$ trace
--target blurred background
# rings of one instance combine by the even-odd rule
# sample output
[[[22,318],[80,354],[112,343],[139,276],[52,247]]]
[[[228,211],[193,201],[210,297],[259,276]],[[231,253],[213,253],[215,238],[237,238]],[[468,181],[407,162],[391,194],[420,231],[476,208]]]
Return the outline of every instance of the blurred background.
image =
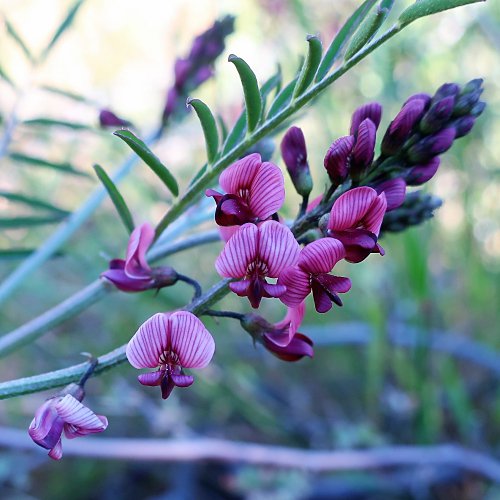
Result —
[[[195,374],[195,384],[188,390],[176,390],[166,403],[155,390],[138,385],[135,370],[127,364],[89,381],[86,402],[97,413],[107,415],[111,424],[103,437],[213,437],[314,449],[349,449],[401,444],[430,444],[455,442],[497,457],[500,450],[500,327],[500,192],[499,99],[500,3],[492,2],[462,8],[416,22],[349,72],[292,122],[304,130],[317,195],[323,192],[326,181],[322,158],[333,140],[347,133],[353,109],[375,99],[384,105],[382,127],[386,126],[409,95],[420,92],[433,93],[444,81],[464,84],[473,78],[484,77],[487,108],[470,135],[456,142],[425,189],[445,200],[433,219],[422,226],[383,238],[386,257],[373,256],[357,266],[343,264],[338,274],[351,276],[354,288],[343,298],[344,306],[324,315],[308,314],[301,331],[315,339],[315,359],[286,364],[257,346],[235,321],[206,319],[205,324],[215,336],[218,351],[210,367]],[[174,59],[188,55],[193,38],[227,13],[235,16],[235,32],[227,38],[226,49],[216,64],[216,75],[194,92],[232,125],[241,111],[242,93],[234,68],[225,61],[231,52],[246,59],[262,83],[281,66],[285,82],[292,78],[306,49],[305,34],[318,32],[326,46],[358,1],[244,0],[237,2],[205,0],[136,1],[87,0],[41,65],[29,62],[43,51],[73,3],[63,0],[0,0],[0,68],[1,173],[0,178],[0,279],[7,277],[25,256],[16,250],[35,248],[99,185],[91,165],[98,163],[111,173],[129,154],[127,147],[108,130],[99,129],[99,110],[107,107],[132,123],[142,138],[155,129],[162,115],[167,90],[174,82]],[[398,468],[381,471],[314,473],[228,464],[168,464],[66,457],[56,464],[33,447],[33,452],[4,449],[0,455],[0,497],[5,498],[148,498],[240,498],[499,499],[500,486],[453,468]],[[176,288],[136,295],[114,294],[4,359],[0,365],[1,381],[61,368],[81,362],[80,351],[100,355],[128,341],[137,328],[151,314],[180,307],[190,300],[191,290],[180,283]],[[108,199],[57,254],[32,275],[3,306],[0,322],[2,335],[36,316],[97,278],[111,257],[122,257],[128,237]],[[197,118],[186,110],[153,149],[179,180],[182,190],[205,159],[203,137]],[[173,200],[142,163],[119,185],[137,222],[158,222]],[[218,279],[212,265],[222,243],[216,243],[169,258],[168,264],[210,286]],[[26,429],[36,409],[50,392],[1,401],[0,425]],[[54,206],[49,211],[2,195],[7,191],[43,200]],[[284,216],[295,215],[299,201],[289,182]],[[221,308],[249,312],[247,301],[228,296]],[[275,321],[286,308],[264,302],[263,315]],[[24,51],[9,28],[14,27],[26,46]],[[399,1],[394,7],[395,15],[411,2]],[[284,167],[277,148],[272,160]],[[12,219],[21,217],[29,219],[22,227]],[[195,231],[213,228],[210,221]],[[32,222],[34,214],[48,220]]]

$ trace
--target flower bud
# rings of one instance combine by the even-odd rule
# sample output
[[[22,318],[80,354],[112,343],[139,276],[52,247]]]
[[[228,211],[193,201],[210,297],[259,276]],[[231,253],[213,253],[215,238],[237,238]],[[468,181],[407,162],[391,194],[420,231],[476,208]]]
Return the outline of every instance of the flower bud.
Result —
[[[434,102],[421,120],[419,128],[422,133],[426,135],[436,132],[444,126],[451,116],[454,111],[455,99],[453,96],[449,96]]]
[[[418,93],[409,97],[403,104],[403,106],[410,102],[411,101],[416,99],[421,100],[425,103],[425,108],[427,109],[430,104],[431,100],[431,96],[429,94],[425,93]]]
[[[476,118],[472,116],[464,116],[457,119],[453,122],[453,127],[455,128],[456,134],[455,139],[462,137],[468,134],[475,124]]]
[[[339,185],[346,179],[349,171],[350,158],[355,140],[353,135],[342,137],[334,141],[326,153],[324,160],[324,166],[333,185]]]
[[[99,123],[101,128],[114,127],[131,127],[132,123],[119,117],[111,111],[107,109],[102,109],[99,114]]]
[[[470,113],[471,116],[477,117],[482,114],[486,106],[486,103],[481,101],[478,101],[471,110]]]
[[[426,163],[436,156],[444,152],[450,148],[455,138],[456,133],[454,128],[450,127],[442,130],[434,134],[425,137],[408,149],[407,156],[411,163],[412,164],[421,164]]]
[[[301,129],[297,127],[291,127],[285,135],[281,143],[281,150],[282,156],[293,184],[298,193],[304,197],[309,195],[313,186],[307,159],[307,153],[304,135]]]
[[[358,133],[356,138],[356,142],[353,149],[351,158],[350,171],[351,178],[358,180],[373,161],[376,136],[376,125],[368,118],[362,121],[358,129]]]
[[[456,101],[453,114],[455,116],[462,116],[468,114],[479,100],[480,97],[484,89],[480,88],[479,89],[466,93],[459,95]]]
[[[454,83],[445,83],[438,88],[432,99],[434,103],[435,102],[449,96],[455,97],[460,93],[460,88],[458,84]]]
[[[389,156],[394,155],[400,150],[415,126],[422,116],[425,110],[426,102],[424,99],[414,98],[407,101],[391,123],[386,132],[382,141],[381,148],[382,155]]]
[[[352,116],[351,123],[350,131],[350,135],[357,135],[360,124],[367,118],[371,120],[375,126],[375,129],[377,129],[380,123],[382,114],[382,106],[377,102],[372,102],[363,105],[355,110]]]
[[[159,266],[151,269],[151,277],[153,280],[153,284],[152,288],[161,288],[174,285],[178,280],[178,275],[176,271],[172,267],[168,266]]]
[[[431,159],[426,164],[420,165],[415,166],[408,171],[405,178],[407,185],[415,186],[423,184],[429,180],[434,176],[437,171],[440,164],[440,159],[436,156]]]

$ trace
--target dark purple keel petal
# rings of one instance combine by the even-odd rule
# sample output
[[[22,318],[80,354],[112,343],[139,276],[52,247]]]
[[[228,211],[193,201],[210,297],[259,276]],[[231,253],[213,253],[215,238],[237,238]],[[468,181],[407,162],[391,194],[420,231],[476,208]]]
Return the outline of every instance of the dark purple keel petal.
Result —
[[[316,275],[313,279],[317,281],[324,289],[333,294],[340,293],[347,293],[351,288],[351,281],[349,278],[326,274],[322,274]]]
[[[167,399],[170,395],[175,386],[175,384],[170,376],[167,375],[162,379],[161,384],[162,399]]]
[[[299,333],[296,333],[290,343],[285,347],[278,346],[273,342],[269,340],[265,334],[262,340],[264,347],[277,357],[285,361],[292,362],[298,361],[305,356],[311,357],[312,358],[314,354],[313,347],[313,343],[311,339],[304,335]]]
[[[136,292],[144,291],[154,287],[155,283],[153,278],[140,279],[128,277],[123,270],[118,268],[110,268],[110,269],[102,273],[101,277],[106,279],[112,283],[117,288],[122,291],[131,293]]]
[[[362,229],[349,229],[351,230],[337,231],[330,231],[329,236],[338,240],[343,244],[345,248],[350,247],[358,247],[365,250],[371,250],[375,248],[377,241],[377,237],[372,232]]]
[[[256,222],[256,217],[245,202],[239,196],[232,194],[225,195],[218,201],[215,214],[215,221],[220,226],[228,226],[241,225],[248,222]]]
[[[40,446],[47,449],[52,449],[59,440],[63,430],[64,422],[59,416],[55,408],[56,398],[51,398],[44,403],[37,411],[33,420],[30,425],[28,432],[33,441]]]
[[[329,311],[332,307],[332,296],[316,279],[312,279],[312,292],[316,310],[320,313],[325,313]],[[335,297],[338,299],[338,296]]]
[[[286,286],[285,286],[281,284],[272,284],[268,283],[264,280],[262,284],[263,292],[263,296],[269,298],[278,298],[282,296],[286,291]]]
[[[178,387],[188,387],[193,384],[194,380],[195,379],[191,376],[183,374],[171,374],[170,376],[172,380],[173,383]]]
[[[165,376],[165,370],[157,370],[159,371],[144,373],[139,375],[138,378],[139,382],[143,385],[150,386],[157,386],[161,384],[164,376]]]

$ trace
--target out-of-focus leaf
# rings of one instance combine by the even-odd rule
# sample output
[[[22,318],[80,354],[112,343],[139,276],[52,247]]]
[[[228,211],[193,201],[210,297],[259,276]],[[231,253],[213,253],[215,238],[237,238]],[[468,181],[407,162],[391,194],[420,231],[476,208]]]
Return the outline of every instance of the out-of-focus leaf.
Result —
[[[17,32],[13,25],[5,17],[4,19],[7,31],[10,36],[15,42],[23,52],[29,61],[33,63],[34,62],[34,58],[27,46],[20,35]]]
[[[11,78],[9,77],[2,66],[0,64],[0,78],[4,80],[7,83],[14,87],[15,85]]]
[[[276,73],[273,75],[262,85],[260,90],[263,102],[265,102],[266,99],[273,90],[276,89],[277,94],[281,88],[282,78],[281,68],[279,65]]]
[[[98,103],[86,97],[79,94],[62,89],[53,86],[47,85],[39,87],[48,92],[66,97],[75,101],[94,105],[98,106]]]
[[[217,117],[217,121],[219,128],[222,144],[226,140],[228,133],[228,131],[225,123],[222,117],[223,116],[218,115]]]
[[[322,44],[319,38],[315,36],[308,36],[307,41],[309,45],[308,49],[308,53],[301,70],[293,94],[294,98],[302,94],[312,82],[321,61],[322,53]]]
[[[76,175],[89,178],[91,177],[88,173],[74,168],[68,163],[59,163],[48,161],[44,159],[23,154],[21,153],[13,152],[9,154],[10,160],[44,168],[48,168],[56,170],[64,173]]]
[[[239,141],[243,136],[245,132],[246,128],[246,117],[245,113],[242,113],[236,122],[232,130],[228,135],[224,144],[222,153],[224,154],[230,151]]]
[[[242,59],[233,54],[228,57],[228,61],[233,63],[238,71],[243,88],[245,101],[247,122],[247,129],[250,133],[254,130],[260,120],[262,108],[262,98],[259,89],[257,79],[253,71],[247,63]]]
[[[187,104],[193,107],[200,121],[203,130],[205,141],[208,164],[213,163],[217,155],[219,144],[219,138],[216,121],[210,109],[205,103],[198,99],[188,99]]]
[[[0,250],[0,261],[5,261],[20,260],[25,258],[32,254],[36,249],[14,248],[12,249],[5,250]],[[57,253],[52,257],[57,257],[61,255],[61,253]]]
[[[177,181],[167,168],[142,140],[138,138],[131,132],[127,130],[116,130],[113,134],[123,140],[153,171],[162,181],[174,196],[178,196],[179,192]]]
[[[201,178],[203,174],[205,174],[208,168],[208,164],[204,164],[202,168],[198,171],[192,179],[189,184],[190,188],[199,178]]]
[[[282,109],[288,105],[292,98],[293,92],[296,85],[297,78],[294,78],[289,84],[284,87],[276,97],[272,103],[268,112],[267,117],[268,121],[271,117],[272,118],[278,114]]]
[[[123,223],[130,234],[134,229],[134,222],[130,211],[123,197],[113,182],[102,167],[96,164],[94,167],[95,172],[107,191]]]
[[[402,12],[398,20],[400,27],[404,27],[408,25],[419,18],[424,17],[447,10],[466,5],[485,1],[487,0],[421,0],[417,1]]]
[[[11,229],[41,225],[56,223],[60,222],[65,216],[61,214],[52,214],[54,215],[40,216],[30,216],[8,217],[0,217],[0,228],[5,229]]]
[[[84,0],[76,0],[69,9],[64,19],[55,32],[51,39],[49,43],[42,53],[41,58],[42,60],[45,59],[53,47],[57,42],[64,32],[70,27],[73,22],[76,15]]]
[[[340,56],[343,49],[363,20],[367,15],[377,0],[365,0],[344,24],[335,37],[327,50],[320,64],[315,78],[316,82],[322,80]]]
[[[54,205],[43,200],[38,199],[27,196],[22,194],[3,191],[0,191],[0,196],[10,201],[30,206],[36,208],[48,210],[65,216],[69,214],[69,212]]]
[[[376,9],[370,13],[353,36],[351,42],[346,50],[344,58],[347,60],[353,56],[370,41],[380,28],[387,17],[394,4],[394,0],[382,0]]]
[[[22,124],[29,126],[56,126],[68,128],[75,130],[95,130],[94,128],[86,124],[72,122],[64,120],[60,120],[48,118],[36,118],[23,121]]]

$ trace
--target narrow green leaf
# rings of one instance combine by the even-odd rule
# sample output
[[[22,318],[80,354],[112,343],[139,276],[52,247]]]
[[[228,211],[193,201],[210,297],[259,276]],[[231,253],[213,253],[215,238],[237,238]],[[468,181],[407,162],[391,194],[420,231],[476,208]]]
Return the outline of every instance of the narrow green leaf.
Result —
[[[269,111],[267,115],[267,120],[271,119],[279,113],[285,106],[289,104],[292,98],[293,92],[296,86],[297,78],[295,78],[281,90],[272,103],[270,107]]]
[[[304,62],[293,93],[293,98],[295,98],[303,93],[311,83],[313,80],[321,60],[322,54],[322,44],[320,40],[317,36],[307,35],[307,41],[309,45],[307,57]]]
[[[86,124],[72,122],[64,120],[60,120],[48,118],[36,118],[23,121],[22,124],[29,126],[56,126],[68,128],[75,130],[95,130],[94,128]]]
[[[223,116],[218,115],[217,117],[217,121],[219,128],[222,144],[226,140],[228,133],[227,127],[222,117]]]
[[[370,13],[353,36],[351,41],[345,53],[344,59],[347,60],[353,56],[369,42],[378,31],[384,22],[393,6],[395,0],[382,0],[376,9]]]
[[[116,130],[113,134],[123,140],[153,171],[162,181],[174,196],[178,196],[179,192],[177,181],[167,168],[153,152],[149,148],[143,141],[138,138],[129,130]]]
[[[487,0],[419,0],[405,9],[399,17],[398,21],[401,28],[408,25],[419,18],[424,17],[447,10],[466,5],[474,3],[482,2]]]
[[[0,228],[5,229],[12,229],[24,227],[28,227],[40,225],[50,224],[59,222],[65,217],[61,214],[52,214],[54,215],[40,216],[30,216],[8,217],[0,217]]]
[[[208,168],[208,164],[204,164],[201,168],[195,175],[191,180],[189,184],[190,188],[193,184],[195,184],[197,180],[205,174]]]
[[[101,181],[109,195],[122,221],[129,233],[133,232],[135,225],[131,213],[123,197],[111,179],[102,167],[96,164],[95,163],[94,169],[100,181]]]
[[[228,57],[228,61],[233,63],[238,71],[243,88],[245,100],[247,123],[247,128],[248,132],[252,132],[255,128],[260,120],[262,108],[262,100],[256,76],[248,64],[242,59],[232,54]]]
[[[91,176],[85,172],[74,168],[68,163],[58,163],[35,157],[15,152],[9,153],[9,158],[14,161],[26,164],[43,168],[48,168],[52,169],[65,173],[90,178]]]
[[[261,87],[260,92],[262,97],[263,103],[275,88],[278,93],[281,87],[282,79],[281,66],[278,66],[276,73],[269,78]]]
[[[69,9],[66,16],[55,32],[51,39],[49,43],[42,53],[41,58],[42,60],[46,58],[50,51],[57,42],[64,32],[70,27],[73,22],[76,15],[84,0],[76,0],[73,4]]]
[[[99,103],[79,94],[75,93],[49,85],[44,85],[40,87],[40,88],[46,91],[54,94],[63,96],[75,101],[94,105],[99,106]]]
[[[362,21],[366,16],[377,0],[365,0],[351,16],[341,28],[328,48],[318,69],[315,80],[317,82],[322,80],[340,56],[343,49]]]
[[[246,129],[246,114],[242,113],[239,117],[231,131],[228,135],[223,146],[222,154],[225,154],[231,150],[236,144],[240,142],[245,133]]]
[[[64,216],[69,215],[69,212],[54,205],[43,200],[35,198],[30,197],[22,194],[3,191],[0,191],[0,196],[10,201],[30,206],[34,208],[43,209],[60,214]]]
[[[9,77],[2,66],[0,64],[0,78],[4,80],[7,83],[14,87],[15,87],[15,85],[11,78]]]
[[[201,123],[205,139],[207,158],[209,164],[213,163],[217,155],[219,144],[219,137],[217,129],[217,125],[214,117],[208,106],[205,103],[198,99],[188,99],[187,104],[193,107]]]
[[[15,248],[11,249],[5,250],[0,250],[0,260],[4,261],[19,260],[24,259],[35,251],[35,249],[28,249]]]
[[[30,51],[25,43],[12,24],[5,17],[4,19],[7,31],[10,36],[16,43],[23,52],[29,61],[33,63],[34,59]]]

